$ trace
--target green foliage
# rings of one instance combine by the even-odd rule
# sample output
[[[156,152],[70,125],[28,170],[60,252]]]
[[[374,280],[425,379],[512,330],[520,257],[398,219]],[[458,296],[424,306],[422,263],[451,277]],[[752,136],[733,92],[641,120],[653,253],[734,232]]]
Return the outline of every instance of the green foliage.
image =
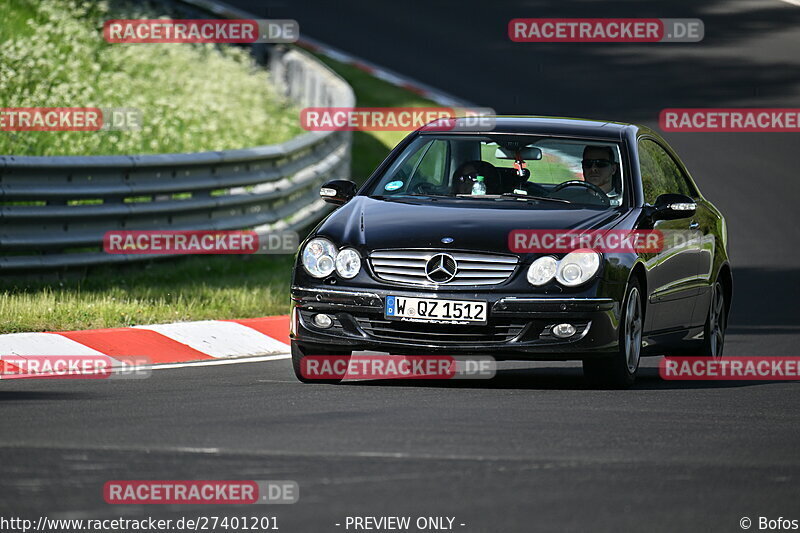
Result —
[[[88,132],[7,132],[0,136],[0,154],[27,155],[105,155],[211,151],[241,148],[281,142],[301,133],[297,110],[288,107],[271,88],[267,72],[256,65],[247,51],[241,48],[186,44],[109,44],[102,37],[103,21],[113,18],[157,18],[163,14],[124,4],[111,8],[106,2],[85,2],[78,0],[12,0],[1,8],[4,39],[0,40],[0,102],[3,107],[124,107],[141,109],[144,124],[140,130]]]

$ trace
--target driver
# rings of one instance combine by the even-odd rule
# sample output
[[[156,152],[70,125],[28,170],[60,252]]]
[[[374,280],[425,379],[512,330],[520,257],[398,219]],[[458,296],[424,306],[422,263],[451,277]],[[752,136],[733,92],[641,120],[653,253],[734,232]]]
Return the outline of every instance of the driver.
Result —
[[[607,193],[615,193],[614,187],[613,178],[618,169],[618,163],[615,162],[614,155],[614,151],[611,147],[607,146],[587,145],[583,152],[582,166],[583,170],[584,180],[592,184],[597,186]]]

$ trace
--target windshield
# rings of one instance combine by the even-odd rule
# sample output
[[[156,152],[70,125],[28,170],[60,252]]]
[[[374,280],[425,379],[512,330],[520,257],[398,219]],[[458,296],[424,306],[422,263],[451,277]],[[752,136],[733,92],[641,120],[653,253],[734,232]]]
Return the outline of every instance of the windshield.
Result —
[[[624,179],[622,153],[617,143],[592,140],[521,135],[426,135],[420,136],[410,144],[366,194],[380,197],[423,196],[449,197],[476,200],[528,200],[610,207],[621,205]]]

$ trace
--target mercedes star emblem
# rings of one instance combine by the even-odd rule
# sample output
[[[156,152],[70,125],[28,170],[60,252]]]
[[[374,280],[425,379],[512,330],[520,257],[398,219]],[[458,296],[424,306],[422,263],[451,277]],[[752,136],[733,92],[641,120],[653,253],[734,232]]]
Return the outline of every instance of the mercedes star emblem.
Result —
[[[450,254],[441,253],[435,255],[429,259],[426,265],[425,270],[426,275],[429,280],[435,283],[446,283],[452,280],[455,276],[457,272],[457,264],[454,258]]]

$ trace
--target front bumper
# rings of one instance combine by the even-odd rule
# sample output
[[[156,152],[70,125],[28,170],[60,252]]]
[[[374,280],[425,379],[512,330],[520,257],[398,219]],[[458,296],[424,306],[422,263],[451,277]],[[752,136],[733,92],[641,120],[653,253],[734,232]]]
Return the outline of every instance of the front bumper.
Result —
[[[490,355],[498,359],[560,360],[591,358],[611,354],[617,350],[620,304],[611,298],[529,297],[493,292],[454,292],[410,290],[384,290],[293,286],[291,290],[292,306],[291,338],[310,351],[342,348],[350,350],[370,350],[404,354],[467,354]],[[387,320],[383,314],[386,295],[461,300],[478,300],[488,302],[489,312],[486,326],[472,325],[432,324]],[[567,321],[577,327],[577,333],[568,339],[559,339],[550,333],[551,326]],[[332,327],[324,329],[315,326],[310,318],[317,313],[326,313],[334,318]]]

